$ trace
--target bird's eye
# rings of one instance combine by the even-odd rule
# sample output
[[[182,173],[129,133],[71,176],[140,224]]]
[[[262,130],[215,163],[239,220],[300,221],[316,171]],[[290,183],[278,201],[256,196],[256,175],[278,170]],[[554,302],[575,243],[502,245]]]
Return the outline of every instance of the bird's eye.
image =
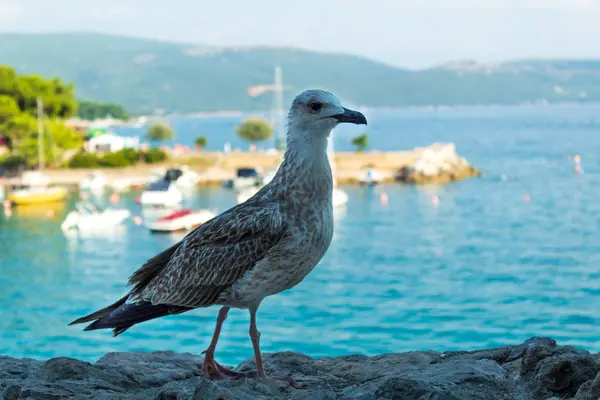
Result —
[[[323,107],[323,103],[319,102],[311,102],[310,104],[310,108],[314,111],[319,111]]]

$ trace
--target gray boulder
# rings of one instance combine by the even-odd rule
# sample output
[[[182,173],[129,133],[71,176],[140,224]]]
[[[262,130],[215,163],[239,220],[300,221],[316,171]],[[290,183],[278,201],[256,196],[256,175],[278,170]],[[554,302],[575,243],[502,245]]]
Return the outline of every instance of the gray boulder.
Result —
[[[21,399],[40,400],[69,399],[249,400],[273,399],[316,400],[380,400],[387,399],[410,400],[455,400],[470,399],[493,400],[545,400],[556,399],[597,400],[600,396],[599,356],[582,350],[567,346],[558,346],[554,340],[547,338],[532,338],[520,345],[468,352],[463,351],[442,353],[430,351],[388,354],[371,357],[354,355],[332,358],[315,359],[298,353],[286,352],[264,355],[267,373],[273,375],[291,375],[306,388],[297,390],[279,381],[249,378],[234,380],[213,381],[203,378],[200,366],[202,358],[196,355],[167,352],[143,353],[109,353],[93,364],[69,358],[56,358],[45,361],[0,357],[0,392],[5,400]],[[237,371],[251,371],[254,367],[254,360],[248,360],[238,366]]]

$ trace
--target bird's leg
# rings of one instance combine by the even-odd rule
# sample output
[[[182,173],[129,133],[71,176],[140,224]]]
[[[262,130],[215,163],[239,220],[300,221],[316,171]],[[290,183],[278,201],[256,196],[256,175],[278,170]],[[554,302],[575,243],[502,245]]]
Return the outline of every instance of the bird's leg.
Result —
[[[261,335],[257,328],[256,323],[256,314],[257,308],[250,308],[250,325],[249,334],[252,342],[254,353],[256,365],[256,374],[258,378],[267,378],[264,369],[260,348],[260,337]],[[273,379],[282,381],[287,382],[290,386],[301,390],[304,386],[298,384],[291,375],[286,376],[270,377]]]
[[[256,308],[250,308],[250,326],[249,333],[253,347],[257,371],[257,377],[262,378],[266,378],[266,375],[264,371],[263,365],[260,348],[260,333],[257,328],[256,323]]]
[[[216,378],[224,378],[224,375],[231,377],[237,377],[243,375],[241,373],[233,371],[222,366],[215,361],[214,354],[220,334],[222,326],[228,315],[229,307],[222,307],[219,311],[216,325],[213,336],[208,348],[202,353],[206,356],[203,362],[203,373],[205,377]]]

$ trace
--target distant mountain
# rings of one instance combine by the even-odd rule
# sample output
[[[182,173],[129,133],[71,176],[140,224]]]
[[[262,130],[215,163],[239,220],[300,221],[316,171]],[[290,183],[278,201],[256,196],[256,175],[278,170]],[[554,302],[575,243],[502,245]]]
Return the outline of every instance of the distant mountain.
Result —
[[[322,53],[292,48],[253,47],[249,48],[223,48],[204,45],[185,44],[97,34],[0,34],[0,63],[15,67],[19,73],[37,73],[47,77],[56,76],[75,83],[79,98],[124,104],[131,112],[148,112],[163,108],[167,112],[191,112],[225,110],[263,110],[272,107],[272,96],[264,95],[253,98],[247,94],[248,87],[273,81],[274,64],[283,67],[284,84],[292,87],[286,94],[286,102],[302,89],[313,87],[326,88],[336,93],[348,103],[367,107],[490,104],[514,104],[536,102],[575,102],[600,101],[600,60],[530,60],[493,64],[470,61],[454,62],[428,69],[415,71],[398,68],[358,56]]]

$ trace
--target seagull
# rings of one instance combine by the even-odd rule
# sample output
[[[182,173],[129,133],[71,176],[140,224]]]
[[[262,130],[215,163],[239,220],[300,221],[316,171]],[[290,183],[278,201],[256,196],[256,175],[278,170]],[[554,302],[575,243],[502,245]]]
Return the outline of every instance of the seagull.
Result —
[[[256,315],[261,302],[267,297],[289,289],[300,283],[316,266],[329,248],[333,236],[332,173],[327,154],[327,144],[330,133],[339,123],[368,124],[362,113],[343,107],[339,99],[329,92],[322,90],[307,90],[294,97],[287,119],[287,145],[283,160],[274,178],[251,198],[233,207],[193,230],[179,242],[150,259],[130,276],[128,284],[132,287],[128,294],[111,305],[74,321],[69,325],[92,322],[83,330],[112,329],[115,336],[142,322],[172,314],[180,314],[193,309],[221,305],[211,342],[204,352],[203,373],[205,377],[216,379],[240,377],[242,373],[230,370],[217,363],[214,356],[222,326],[231,308],[248,309],[250,316],[249,335],[252,343],[256,366],[255,377],[266,378],[260,348],[260,333],[257,328]],[[287,380],[292,386],[298,387],[291,377],[275,378]]]

